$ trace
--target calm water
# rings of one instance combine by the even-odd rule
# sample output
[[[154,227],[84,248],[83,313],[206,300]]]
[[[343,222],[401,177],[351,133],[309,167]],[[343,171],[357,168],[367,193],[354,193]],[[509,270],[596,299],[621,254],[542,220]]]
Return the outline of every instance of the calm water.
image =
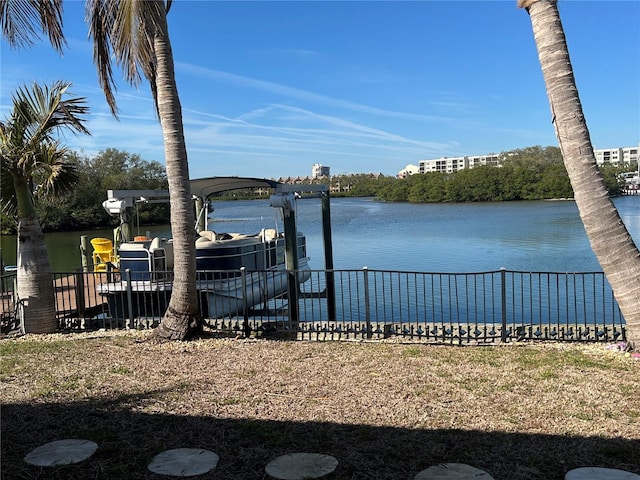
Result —
[[[512,270],[537,271],[601,271],[600,266],[591,250],[574,203],[569,201],[513,202],[470,204],[426,204],[383,203],[368,199],[336,199],[331,200],[334,268],[360,268],[438,272],[472,272],[496,270],[502,267]],[[219,231],[255,233],[262,228],[271,228],[282,223],[266,200],[221,202],[215,204],[215,221],[209,228]],[[111,238],[111,230],[48,234],[46,238],[54,271],[67,271],[80,266],[79,239],[81,234]],[[306,234],[312,268],[324,268],[322,240],[320,199],[303,199],[298,202],[298,228]],[[640,196],[615,198],[615,203],[623,220],[636,242],[640,242]],[[2,253],[5,264],[15,264],[15,237],[2,236]],[[167,226],[149,228],[153,235],[170,236]]]

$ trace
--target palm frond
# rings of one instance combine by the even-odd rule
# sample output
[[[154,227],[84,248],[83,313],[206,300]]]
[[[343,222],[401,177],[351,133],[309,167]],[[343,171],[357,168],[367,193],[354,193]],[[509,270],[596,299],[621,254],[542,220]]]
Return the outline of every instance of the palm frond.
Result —
[[[78,170],[74,164],[66,161],[67,150],[63,148],[57,143],[42,144],[38,154],[39,160],[37,197],[59,196],[69,192],[72,190],[79,177]]]
[[[62,27],[62,0],[0,0],[0,25],[3,36],[12,47],[19,48],[31,46],[40,38],[41,33],[47,35],[51,44],[60,53],[66,44]]]
[[[89,112],[84,98],[72,97],[68,98],[69,83],[60,81],[49,87],[35,84],[29,88],[25,86],[18,88],[13,97],[13,108],[7,120],[0,124],[0,154],[2,161],[2,176],[0,188],[2,197],[2,209],[9,214],[29,215],[33,211],[34,179],[40,185],[39,194],[44,195],[58,194],[69,190],[78,177],[74,165],[65,161],[67,151],[55,136],[66,130],[76,133],[89,133],[84,124],[84,115]]]
[[[98,70],[98,77],[100,85],[113,115],[117,118],[117,106],[115,98],[115,92],[117,89],[113,76],[113,71],[111,61],[111,36],[113,28],[114,16],[113,14],[114,8],[112,4],[109,0],[87,0],[86,5],[85,20],[89,28],[89,35],[93,40],[93,58]]]
[[[140,84],[143,75],[149,81],[157,109],[156,68],[156,60],[153,39],[162,24],[160,20],[168,11],[172,1],[154,0],[88,0],[86,18],[94,45],[94,61],[97,67],[100,84],[113,114],[117,117],[117,108],[115,98],[116,85],[114,81],[111,62],[114,58],[117,66],[122,69],[125,81],[136,87]]]
[[[71,84],[63,81],[57,81],[51,86],[42,86],[35,83],[29,88],[21,85],[13,96],[15,124],[23,127],[23,137],[20,142],[26,146],[35,146],[40,143],[49,141],[63,130],[69,130],[74,133],[90,134],[84,125],[85,117],[89,110],[84,97],[63,98]]]
[[[15,218],[17,213],[17,202],[15,194],[13,178],[4,157],[2,156],[0,166],[0,209],[4,213]]]

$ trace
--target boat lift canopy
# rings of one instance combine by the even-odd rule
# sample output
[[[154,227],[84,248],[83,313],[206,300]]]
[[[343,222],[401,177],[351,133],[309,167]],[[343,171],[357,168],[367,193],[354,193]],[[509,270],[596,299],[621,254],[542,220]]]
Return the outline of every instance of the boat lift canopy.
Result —
[[[222,192],[240,189],[255,188],[267,188],[276,190],[270,199],[271,207],[283,209],[287,269],[291,271],[292,279],[295,279],[295,272],[298,268],[297,247],[297,231],[295,218],[296,192],[320,192],[322,200],[322,217],[325,263],[327,274],[327,293],[329,300],[329,314],[335,313],[335,293],[333,285],[333,261],[330,214],[330,195],[328,185],[320,184],[305,185],[299,184],[294,185],[282,183],[274,180],[234,176],[230,177],[213,177],[190,180],[191,192],[195,203],[196,231],[207,230],[208,206],[211,197]],[[107,190],[107,200],[102,205],[111,216],[120,215],[121,223],[128,222],[130,218],[130,209],[137,203],[169,203],[169,190]],[[290,284],[289,298],[298,298],[297,288],[291,289],[296,282],[292,280]],[[290,315],[297,320],[297,302],[290,303]]]

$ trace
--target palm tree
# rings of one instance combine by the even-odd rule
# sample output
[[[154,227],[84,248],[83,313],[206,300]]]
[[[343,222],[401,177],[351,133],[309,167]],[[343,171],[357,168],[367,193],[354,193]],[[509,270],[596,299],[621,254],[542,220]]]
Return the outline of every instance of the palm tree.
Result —
[[[88,134],[83,117],[88,111],[84,98],[65,98],[70,83],[56,82],[50,87],[34,84],[31,89],[20,87],[12,98],[13,108],[7,119],[0,123],[0,192],[3,210],[18,219],[17,265],[17,296],[23,331],[27,333],[51,333],[57,329],[53,277],[41,227],[36,215],[34,196],[55,195],[69,191],[77,179],[74,165],[64,161],[67,151],[54,136],[64,130]]]
[[[100,83],[113,113],[117,116],[112,67],[112,58],[122,69],[126,80],[133,85],[139,84],[142,73],[149,82],[163,131],[167,176],[169,185],[172,235],[174,240],[174,278],[172,294],[166,313],[154,334],[159,339],[184,339],[192,327],[198,323],[196,282],[195,239],[187,154],[184,136],[180,101],[175,80],[172,50],[168,32],[167,16],[172,0],[156,0],[87,0],[87,19],[91,36],[94,41],[94,60],[98,69]]]
[[[163,131],[165,150],[165,160],[170,194],[171,222],[174,245],[174,277],[173,290],[167,311],[160,325],[155,332],[155,336],[162,339],[183,339],[198,320],[195,255],[195,231],[191,221],[192,211],[187,155],[183,130],[181,108],[175,81],[173,59],[166,16],[173,0],[118,0],[87,0],[87,20],[94,43],[94,60],[98,68],[99,80],[113,114],[117,116],[112,67],[112,57],[121,66],[126,80],[136,86],[140,81],[140,70],[149,82]],[[60,52],[65,43],[62,28],[62,0],[0,0],[0,25],[4,36],[12,46],[29,45],[37,34],[34,24],[47,34],[54,48]]]
[[[602,178],[598,171],[589,133],[580,101],[556,0],[518,0],[518,6],[527,9],[532,23],[533,31],[552,113],[552,121],[574,193],[575,200],[591,246],[613,290],[626,321],[626,332],[629,349],[640,348],[640,252],[628,232],[609,197]]]

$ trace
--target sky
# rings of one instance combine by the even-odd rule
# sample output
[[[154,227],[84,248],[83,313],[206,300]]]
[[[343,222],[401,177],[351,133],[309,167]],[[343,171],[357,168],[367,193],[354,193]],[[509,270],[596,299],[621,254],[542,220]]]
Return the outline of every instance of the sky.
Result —
[[[168,18],[184,124],[191,178],[230,175],[274,178],[310,175],[313,163],[331,166],[331,174],[370,173],[396,174],[407,165],[434,158],[495,153],[537,145],[557,145],[529,16],[516,6],[516,0],[472,1],[209,1],[175,0]],[[68,0],[64,2],[64,29],[68,44],[62,57],[44,39],[28,49],[12,50],[3,39],[0,43],[0,117],[7,118],[16,87],[59,80],[72,81],[72,95],[86,97],[90,109],[87,124],[92,136],[65,135],[63,142],[70,148],[89,158],[110,147],[164,163],[163,138],[148,85],[144,80],[136,89],[126,84],[119,69],[115,71],[119,120],[112,116],[100,89],[84,16],[84,2]],[[640,1],[560,0],[559,7],[581,100],[595,149],[640,145]]]

